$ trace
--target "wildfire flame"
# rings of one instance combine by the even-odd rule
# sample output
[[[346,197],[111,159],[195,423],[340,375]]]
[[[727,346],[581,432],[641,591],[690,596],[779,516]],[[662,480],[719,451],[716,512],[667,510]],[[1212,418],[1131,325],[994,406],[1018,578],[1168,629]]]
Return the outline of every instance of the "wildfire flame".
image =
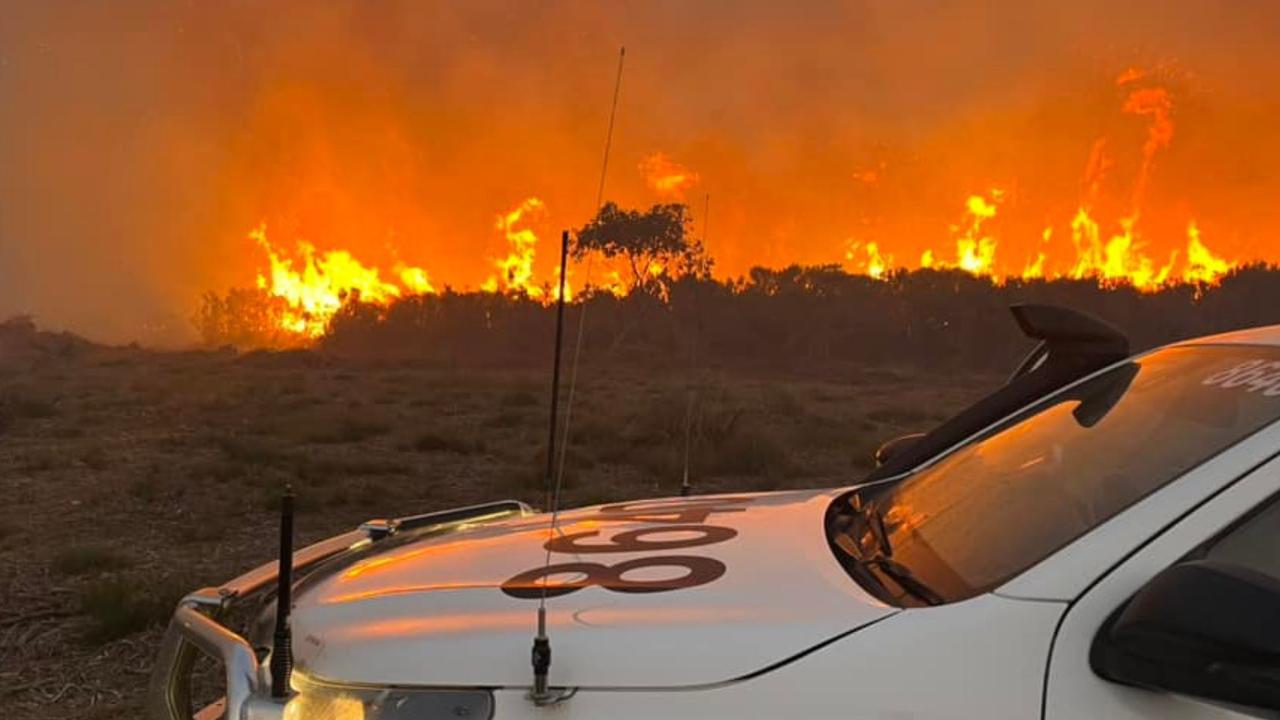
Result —
[[[893,263],[893,256],[882,254],[876,242],[863,242],[851,240],[845,255],[847,263],[854,274],[862,274],[877,279],[883,279]]]
[[[1108,236],[1094,210],[1107,173],[1115,164],[1109,153],[1106,138],[1096,140],[1086,161],[1080,206],[1065,224],[1074,250],[1074,260],[1049,250],[1056,226],[1045,226],[1035,250],[1024,259],[1021,272],[1010,272],[1010,264],[998,256],[999,240],[992,226],[1006,195],[1000,188],[967,197],[963,221],[951,227],[953,254],[926,249],[920,257],[920,268],[958,269],[1002,283],[1015,276],[1023,279],[1088,278],[1108,286],[1126,284],[1150,293],[1175,282],[1210,285],[1239,265],[1214,254],[1205,243],[1195,218],[1187,221],[1184,251],[1174,251],[1162,260],[1149,256],[1141,232],[1141,212],[1158,153],[1170,146],[1174,138],[1173,99],[1167,89],[1156,84],[1152,74],[1132,67],[1116,77],[1116,86],[1127,91],[1121,106],[1122,112],[1146,120],[1146,138],[1142,146],[1140,162],[1128,198],[1127,211],[1113,221],[1115,229]],[[854,270],[879,278],[885,275],[875,243],[865,243],[866,260],[854,263]],[[853,261],[853,250],[845,256]]]
[[[1131,163],[1117,163],[1110,137],[1096,138],[1087,156],[1074,212],[1048,220],[1032,243],[1002,242],[1002,229],[1012,221],[1001,217],[1006,208],[1017,208],[1016,182],[963,196],[962,212],[949,229],[948,243],[921,252],[917,267],[958,270],[1002,284],[1010,280],[1089,279],[1105,286],[1128,285],[1142,291],[1155,291],[1176,282],[1210,286],[1239,265],[1212,252],[1196,219],[1187,219],[1179,248],[1157,258],[1144,235],[1143,212],[1150,181],[1161,153],[1170,147],[1176,134],[1174,96],[1160,84],[1158,74],[1131,67],[1115,78],[1119,113],[1142,122],[1145,135],[1140,147],[1130,150]],[[427,270],[398,261],[386,269],[365,265],[346,249],[322,251],[302,241],[290,255],[268,241],[264,225],[249,234],[265,253],[270,266],[258,275],[258,288],[282,301],[281,329],[309,339],[325,334],[334,315],[349,301],[385,305],[407,295],[437,292]],[[548,211],[541,199],[531,196],[495,219],[494,228],[507,243],[507,255],[492,260],[493,271],[478,285],[482,291],[522,297],[546,303],[556,300],[558,275],[534,272],[539,239],[532,225]],[[698,174],[660,151],[643,158],[638,167],[648,187],[656,194],[679,199],[701,181]],[[898,265],[884,242],[862,238],[846,240],[845,269],[877,279],[887,279]],[[621,296],[631,289],[616,267],[605,261],[592,287]],[[854,179],[870,187],[881,182],[888,165],[881,161],[854,172]],[[644,268],[650,278],[661,278],[669,269],[656,262]],[[1114,170],[1133,168],[1117,194]],[[1109,186],[1111,205],[1102,196]],[[593,283],[590,268],[585,282]]]
[[[364,302],[385,304],[406,294],[434,292],[425,269],[400,264],[396,269],[399,282],[383,279],[377,268],[365,266],[349,252],[342,250],[319,252],[309,243],[297,242],[297,258],[291,258],[268,240],[265,225],[260,225],[248,234],[266,253],[270,267],[268,274],[260,273],[257,278],[258,287],[274,297],[282,299],[285,308],[279,320],[282,329],[300,335],[314,338],[323,335],[331,319],[349,299],[357,297]]]
[[[365,265],[347,250],[319,251],[309,242],[298,242],[292,255],[270,242],[264,224],[250,231],[249,237],[266,253],[269,269],[257,275],[257,287],[272,297],[282,300],[282,310],[278,323],[281,329],[305,338],[318,338],[326,332],[332,319],[346,303],[353,301],[384,306],[401,297],[418,294],[433,294],[438,292],[425,269],[398,261],[385,278],[380,268]],[[544,211],[544,203],[532,196],[512,210],[497,217],[495,228],[502,233],[509,246],[508,255],[493,262],[499,273],[491,276],[481,285],[482,291],[526,296],[533,299],[552,300],[558,298],[558,268],[551,293],[536,281],[533,266],[538,238],[533,230],[521,226],[529,216]],[[573,297],[566,282],[566,299]]]
[[[952,232],[955,236],[956,257],[955,261],[938,260],[930,249],[922,254],[920,265],[925,268],[957,268],[975,275],[994,276],[995,258],[997,241],[984,230],[984,225],[997,215],[997,205],[1003,198],[1003,191],[994,188],[988,197],[981,195],[970,196],[966,202],[966,220],[960,225],[951,227]]]
[[[677,198],[684,197],[685,192],[698,184],[700,178],[698,173],[676,162],[664,153],[657,152],[642,159],[638,166],[648,187],[657,194]]]
[[[436,290],[430,281],[426,271],[421,268],[409,266],[399,262],[395,267],[395,271],[404,286],[414,293],[419,294],[434,294]]]
[[[499,216],[495,223],[495,229],[503,233],[510,247],[509,255],[494,262],[500,273],[495,276],[491,276],[482,284],[481,289],[487,292],[502,292],[520,294],[537,300],[547,294],[535,280],[533,266],[538,238],[532,229],[518,227],[528,215],[545,211],[545,206],[541,200],[531,196],[514,209]],[[558,292],[558,277],[556,287],[552,292],[553,298]],[[571,297],[566,282],[566,300]]]

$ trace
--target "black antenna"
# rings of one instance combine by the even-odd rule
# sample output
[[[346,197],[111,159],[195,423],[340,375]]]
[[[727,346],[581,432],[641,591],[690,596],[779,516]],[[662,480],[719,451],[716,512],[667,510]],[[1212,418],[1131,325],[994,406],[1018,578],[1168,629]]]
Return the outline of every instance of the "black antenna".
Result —
[[[555,456],[561,361],[566,279],[569,242],[569,230],[562,231],[560,261],[559,292],[557,298],[557,311],[555,331],[555,339],[550,406],[549,429],[545,478],[544,507],[550,508],[553,500],[552,495],[555,467]]]
[[[680,496],[688,496],[692,490],[692,484],[690,476],[690,461],[692,437],[692,420],[696,397],[695,375],[696,368],[698,339],[700,328],[697,300],[698,284],[702,280],[694,273],[692,291],[692,313],[694,317],[694,326],[690,346],[690,363],[688,379],[684,445],[684,457],[681,489]],[[709,221],[709,192],[704,199],[701,242],[704,253]]]
[[[282,699],[288,697],[290,676],[293,664],[290,621],[293,555],[293,526],[294,494],[290,485],[286,485],[285,491],[281,498],[277,600],[273,646],[270,662],[271,690],[273,698]]]
[[[538,706],[553,705],[573,695],[573,690],[552,692],[547,681],[551,660],[551,646],[546,630],[546,605],[548,588],[544,574],[537,614],[537,629],[531,655],[535,681],[529,698]],[[557,529],[561,484],[563,479],[572,415],[572,410],[586,317],[587,305],[584,301],[580,308],[573,360],[566,403],[565,419],[558,465],[553,472],[554,480],[550,506],[551,516],[544,567],[549,567],[551,558],[550,541]],[[597,210],[602,206],[605,182],[625,58],[625,47],[621,47],[619,54],[615,83],[596,201]],[[558,359],[563,316],[565,269],[567,254],[568,235],[567,230],[562,236],[561,290],[558,309],[556,354]],[[550,446],[548,452],[549,469],[554,455]],[[554,435],[556,418],[553,410],[552,419],[552,435]],[[591,260],[588,256],[587,282],[590,278]],[[558,377],[559,362],[557,358],[555,371]],[[553,399],[559,395],[557,387],[553,392]]]
[[[557,300],[557,310],[550,410],[545,489],[545,507],[552,507],[559,497],[553,497],[553,481],[555,470],[555,455],[563,328],[569,235],[566,229],[562,232],[561,243],[559,289]],[[552,701],[553,697],[548,688],[548,675],[551,662],[551,650],[545,622],[545,585],[543,591],[543,601],[539,607],[537,617],[537,632],[535,636],[531,657],[534,674],[534,687],[531,695],[535,702],[540,704]]]

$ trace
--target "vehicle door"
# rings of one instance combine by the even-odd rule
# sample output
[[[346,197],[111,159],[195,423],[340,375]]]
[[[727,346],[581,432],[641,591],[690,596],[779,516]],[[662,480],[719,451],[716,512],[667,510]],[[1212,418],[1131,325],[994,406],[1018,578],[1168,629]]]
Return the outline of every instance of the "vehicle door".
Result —
[[[1280,718],[1280,666],[1274,653],[1258,667],[1252,660],[1237,666],[1235,653],[1276,646],[1280,635],[1280,460],[1273,459],[1228,486],[1163,530],[1156,528],[1152,540],[1128,556],[1075,600],[1059,624],[1051,651],[1044,709],[1044,720],[1159,718],[1170,720]],[[1150,628],[1169,629],[1162,621],[1176,611],[1188,632],[1161,636],[1153,642],[1164,643],[1171,637],[1192,639],[1190,645],[1149,644],[1140,647],[1147,655],[1117,655],[1125,642],[1133,642],[1140,633],[1124,631],[1139,627],[1150,641]],[[1235,631],[1231,641],[1205,653],[1190,648],[1225,638],[1223,627]],[[1116,658],[1144,658],[1119,670]],[[1223,652],[1233,659],[1220,663],[1204,656]],[[1104,678],[1102,674],[1123,675],[1126,683]],[[1259,692],[1240,693],[1241,682]]]

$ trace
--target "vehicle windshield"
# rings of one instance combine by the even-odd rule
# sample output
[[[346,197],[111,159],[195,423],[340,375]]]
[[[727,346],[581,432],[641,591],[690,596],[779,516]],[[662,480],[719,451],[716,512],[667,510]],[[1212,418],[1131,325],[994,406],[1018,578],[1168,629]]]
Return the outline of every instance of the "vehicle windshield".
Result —
[[[1189,346],[1161,350],[1116,367],[1045,399],[964,445],[941,460],[897,482],[866,488],[838,499],[828,516],[832,545],[855,577],[891,602],[910,604],[952,602],[991,590],[1139,500],[1280,417],[1280,348],[1245,346]]]

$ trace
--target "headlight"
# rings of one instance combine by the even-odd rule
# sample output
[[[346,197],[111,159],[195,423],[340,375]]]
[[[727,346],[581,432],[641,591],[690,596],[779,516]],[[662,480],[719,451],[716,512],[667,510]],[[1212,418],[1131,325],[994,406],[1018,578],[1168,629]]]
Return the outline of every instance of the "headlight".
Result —
[[[491,717],[493,709],[492,695],[486,690],[454,690],[347,687],[316,682],[295,670],[292,683],[297,691],[285,709],[285,720],[455,720],[462,718],[485,720]]]

